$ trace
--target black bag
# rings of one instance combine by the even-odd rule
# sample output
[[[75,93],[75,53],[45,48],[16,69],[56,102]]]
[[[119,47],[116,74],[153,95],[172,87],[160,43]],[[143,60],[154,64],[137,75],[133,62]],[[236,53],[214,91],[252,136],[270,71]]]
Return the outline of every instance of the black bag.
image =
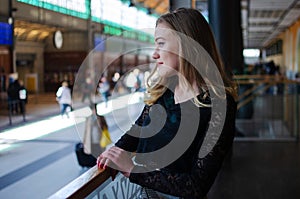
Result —
[[[80,142],[76,144],[75,149],[76,154],[79,165],[83,167],[92,167],[96,165],[96,159],[93,155],[87,154],[84,152],[84,147],[83,143]]]

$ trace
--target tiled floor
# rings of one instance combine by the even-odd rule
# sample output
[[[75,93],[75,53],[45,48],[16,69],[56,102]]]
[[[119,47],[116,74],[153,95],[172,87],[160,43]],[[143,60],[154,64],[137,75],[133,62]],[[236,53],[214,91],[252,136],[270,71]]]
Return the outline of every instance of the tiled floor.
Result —
[[[0,198],[11,199],[27,198],[34,199],[40,199],[47,198],[87,170],[82,168],[78,164],[75,152],[75,144],[82,140],[82,135],[85,127],[84,116],[89,112],[87,107],[77,108],[71,115],[70,119],[65,118],[63,119],[57,113],[52,117],[42,117],[38,120],[38,113],[42,114],[46,112],[51,113],[52,105],[43,104],[45,105],[35,107],[35,119],[22,125],[18,124],[9,127],[1,131],[0,136]],[[127,121],[133,119],[127,116],[130,111],[132,117],[137,117],[141,108],[138,103],[139,101],[139,95],[134,99],[127,99],[121,98],[116,100],[123,100],[132,104],[125,107],[120,106],[125,103],[116,102],[115,106],[118,112],[119,119],[111,114],[106,116],[109,127],[112,140],[114,141],[118,139],[122,128],[128,128],[132,121]],[[103,111],[105,106],[101,103],[99,108]],[[118,124],[112,124],[117,120]]]

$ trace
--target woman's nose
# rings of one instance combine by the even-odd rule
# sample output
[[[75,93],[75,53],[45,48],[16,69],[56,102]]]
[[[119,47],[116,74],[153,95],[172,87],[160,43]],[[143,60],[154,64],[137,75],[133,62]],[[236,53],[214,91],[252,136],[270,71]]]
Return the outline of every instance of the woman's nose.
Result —
[[[153,59],[158,59],[160,57],[158,53],[157,54],[157,50],[155,50],[152,56]]]

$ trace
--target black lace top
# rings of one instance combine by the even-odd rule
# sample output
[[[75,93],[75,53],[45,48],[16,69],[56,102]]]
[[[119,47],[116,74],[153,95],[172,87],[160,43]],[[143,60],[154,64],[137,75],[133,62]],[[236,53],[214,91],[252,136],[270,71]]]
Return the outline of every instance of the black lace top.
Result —
[[[232,97],[228,95],[224,102],[226,109],[226,113],[219,112],[215,109],[210,107],[198,107],[191,101],[175,104],[173,92],[167,90],[153,106],[145,106],[141,114],[129,131],[125,133],[115,145],[130,152],[137,152],[135,160],[137,164],[132,171],[129,178],[131,182],[168,194],[185,198],[201,198],[205,197],[213,183],[221,166],[226,153],[230,150],[234,137],[235,125],[236,103]],[[218,129],[218,126],[221,130],[220,137],[218,134],[216,141],[211,148],[208,154],[203,157],[199,157],[199,152],[207,132],[212,133],[207,129]],[[206,104],[210,104],[213,100],[208,98],[204,99],[202,94],[198,99]],[[221,118],[225,118],[223,123],[215,122]],[[212,107],[219,106],[212,103]]]

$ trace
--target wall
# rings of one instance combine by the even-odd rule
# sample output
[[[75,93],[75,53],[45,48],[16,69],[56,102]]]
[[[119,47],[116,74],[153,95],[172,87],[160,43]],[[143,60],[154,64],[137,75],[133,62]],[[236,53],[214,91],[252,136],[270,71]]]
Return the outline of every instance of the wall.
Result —
[[[22,3],[13,0],[13,7],[18,9],[18,10],[15,14],[15,18],[33,22],[38,23],[51,25],[59,27],[63,27],[68,28],[75,30],[86,30],[87,28],[87,21],[82,19],[66,15],[37,7]]]
[[[18,54],[33,54],[35,55],[35,59],[33,65],[33,70],[38,76],[38,92],[43,92],[44,90],[43,84],[44,74],[44,44],[42,43],[34,42],[30,42],[16,41],[15,49],[15,53]]]
[[[88,44],[87,33],[82,31],[68,31],[66,32],[66,31],[61,33],[63,33],[63,45],[61,49],[57,49],[54,47],[53,40],[53,35],[49,36],[45,42],[45,52],[54,52],[73,51],[88,51]]]
[[[300,46],[300,34],[298,33],[300,30],[300,19],[294,23],[288,29],[279,36],[283,41],[283,50],[282,65],[285,67],[288,78],[294,78],[295,73],[300,71],[300,56],[299,58],[300,49],[299,44]],[[298,39],[297,37],[298,34]]]
[[[0,13],[0,21],[7,22],[7,18],[9,15],[9,0],[1,0]]]

